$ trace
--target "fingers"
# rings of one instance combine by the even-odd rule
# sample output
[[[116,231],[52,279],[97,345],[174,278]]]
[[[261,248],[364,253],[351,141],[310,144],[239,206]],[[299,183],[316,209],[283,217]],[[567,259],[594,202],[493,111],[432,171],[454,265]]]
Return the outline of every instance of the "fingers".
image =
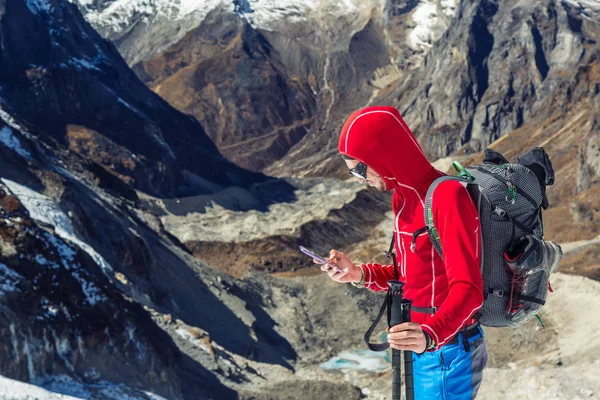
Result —
[[[390,347],[397,350],[406,351],[412,351],[416,353],[420,353],[423,351],[424,347],[423,345],[415,344],[409,344],[411,345],[404,344],[400,345],[392,343],[390,343]]]
[[[426,346],[426,342],[424,337],[415,336],[405,331],[406,332],[395,333],[389,334],[387,340],[391,347],[398,350],[406,350],[415,351],[421,353]]]
[[[313,258],[313,262],[317,264],[321,264],[321,265],[323,264],[320,260]]]
[[[340,272],[338,268],[332,268],[328,271],[328,275],[334,280],[341,277],[345,275],[347,271],[344,271]]]
[[[419,353],[425,350],[426,344],[426,340],[422,330],[419,324],[408,322],[399,324],[389,328],[387,340],[391,347],[398,350],[405,350],[414,351]]]
[[[334,249],[333,248],[330,252],[330,258],[335,261],[336,261],[340,260],[343,255],[344,257],[344,253],[341,252]]]
[[[401,332],[397,333],[392,333],[388,334],[388,342],[394,341],[395,342],[411,342],[416,340],[420,341],[422,339],[421,335],[410,332]]]
[[[390,332],[413,331],[421,331],[421,328],[419,324],[417,324],[410,322],[406,322],[394,326],[390,328]]]

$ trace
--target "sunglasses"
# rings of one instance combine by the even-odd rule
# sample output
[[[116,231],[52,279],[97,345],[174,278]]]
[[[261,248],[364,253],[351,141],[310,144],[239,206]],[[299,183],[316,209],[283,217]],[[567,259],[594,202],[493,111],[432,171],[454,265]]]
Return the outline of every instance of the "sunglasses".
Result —
[[[367,180],[367,167],[368,166],[361,162],[354,167],[355,168],[349,169],[349,173],[354,176],[358,178],[363,180]]]

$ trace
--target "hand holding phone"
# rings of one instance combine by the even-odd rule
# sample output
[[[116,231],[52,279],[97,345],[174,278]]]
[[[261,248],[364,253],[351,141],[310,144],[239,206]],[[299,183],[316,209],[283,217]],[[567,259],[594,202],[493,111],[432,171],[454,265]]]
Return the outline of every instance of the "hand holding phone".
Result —
[[[302,246],[300,246],[300,250],[305,254],[317,260],[323,264],[328,265],[329,269],[333,268],[334,269],[341,273],[344,272],[343,270],[329,262],[323,257],[319,256],[314,252],[313,251]]]

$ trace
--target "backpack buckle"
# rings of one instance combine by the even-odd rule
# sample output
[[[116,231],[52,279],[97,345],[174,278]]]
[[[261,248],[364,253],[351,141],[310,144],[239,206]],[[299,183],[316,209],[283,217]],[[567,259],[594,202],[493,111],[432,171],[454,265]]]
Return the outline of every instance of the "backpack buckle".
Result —
[[[502,209],[498,206],[497,205],[493,211],[493,212],[500,217],[505,217],[506,213],[506,211]]]

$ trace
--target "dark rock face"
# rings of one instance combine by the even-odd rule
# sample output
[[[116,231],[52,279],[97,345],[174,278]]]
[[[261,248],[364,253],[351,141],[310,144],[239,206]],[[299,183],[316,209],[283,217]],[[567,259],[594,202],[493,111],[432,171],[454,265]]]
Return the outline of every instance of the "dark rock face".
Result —
[[[141,391],[151,391],[167,398],[203,398],[220,393],[225,397],[233,395],[199,364],[188,361],[189,357],[181,352],[166,333],[157,327],[140,305],[123,296],[102,272],[94,260],[79,248],[59,237],[52,231],[39,227],[31,218],[16,196],[2,185],[0,192],[0,273],[3,282],[0,297],[2,308],[0,336],[4,355],[0,364],[1,374],[14,379],[40,384],[49,384],[48,379],[61,375],[75,377],[84,384],[94,384],[100,381],[125,382]],[[180,375],[196,376],[196,382],[181,377]],[[185,366],[185,374],[180,370]]]
[[[83,19],[77,7],[65,1],[40,1],[35,2],[3,1],[0,23],[0,40],[2,44],[0,52],[0,102],[16,117],[25,120],[42,141],[54,140],[89,158],[136,189],[158,196],[178,195],[183,190],[200,193],[208,191],[205,187],[193,187],[190,181],[193,174],[222,187],[234,184],[245,185],[264,180],[263,176],[244,171],[223,158],[197,121],[178,112],[146,88],[129,69],[112,44],[102,39]]]
[[[252,28],[247,22],[236,15],[217,10],[209,15],[203,23],[158,58],[137,64],[134,69],[139,76],[148,81],[148,85],[177,109],[193,115],[201,121],[208,134],[225,156],[241,166],[256,170],[261,170],[285,154],[303,137],[314,120],[315,100],[306,79],[293,77],[282,63],[277,52],[263,35]]]
[[[297,355],[288,341],[273,329],[274,322],[257,302],[241,310],[226,305],[223,299],[248,295],[226,277],[197,262],[176,239],[163,230],[159,218],[136,207],[136,199],[129,199],[97,186],[96,176],[86,173],[86,161],[75,153],[65,160],[63,170],[44,162],[54,162],[62,154],[57,150],[40,158],[37,147],[12,128],[0,124],[0,168],[3,178],[26,186],[39,194],[19,193],[19,197],[29,199],[28,208],[35,216],[44,229],[37,227],[16,197],[5,187],[0,198],[0,263],[8,268],[4,273],[10,287],[17,285],[19,291],[0,296],[0,305],[7,320],[4,333],[0,332],[0,346],[13,347],[10,325],[14,320],[19,347],[30,349],[30,356],[19,358],[16,368],[12,359],[5,359],[0,365],[2,375],[46,386],[53,385],[54,377],[63,375],[92,386],[100,380],[151,391],[172,399],[236,398],[235,393],[220,382],[222,378],[232,384],[245,381],[247,372],[235,360],[232,354],[269,364],[278,364],[290,369]],[[73,234],[103,256],[106,264],[81,251],[78,247],[57,237],[59,221],[72,227]],[[252,314],[256,327],[249,326],[238,316]],[[180,336],[192,331],[199,342],[195,344]],[[52,209],[42,201],[31,199],[44,193]],[[73,318],[69,320],[61,314],[64,308]],[[167,315],[171,323],[161,322]]]
[[[399,108],[431,157],[439,158],[461,148],[467,152],[478,151],[495,140],[528,122],[545,120],[556,110],[567,112],[594,95],[589,84],[594,80],[585,70],[593,69],[597,62],[597,21],[585,18],[576,7],[564,2],[499,2],[484,0],[475,2],[461,2],[455,22],[427,55],[421,68],[413,73],[410,79],[401,83],[391,92],[380,98],[380,102],[394,104]]]
[[[20,199],[42,196],[53,205],[52,213],[36,200],[25,208],[36,211],[35,223],[5,185],[0,194],[0,273],[6,277],[7,292],[0,294],[3,322],[0,332],[0,345],[9,355],[0,361],[1,375],[52,387],[55,376],[65,376],[89,386],[105,380],[130,388],[138,398],[144,398],[142,388],[172,399],[236,398],[235,392],[221,383],[221,378],[234,385],[245,380],[247,372],[236,363],[233,355],[290,368],[297,355],[286,339],[273,329],[274,322],[261,307],[254,305],[240,311],[224,304],[223,296],[233,298],[227,276],[215,284],[215,271],[195,260],[177,239],[165,232],[159,219],[143,208],[143,198],[183,195],[210,196],[236,184],[241,192],[249,192],[255,183],[268,180],[264,175],[245,170],[224,159],[195,118],[181,114],[149,90],[124,63],[112,44],[100,38],[86,23],[75,6],[64,1],[0,1],[0,177],[34,191],[18,195]],[[250,207],[266,207],[272,202],[291,200],[289,184],[281,183],[267,201],[257,197]],[[69,225],[73,237],[61,239],[59,221]],[[196,344],[183,337],[179,323],[199,338]],[[238,316],[250,313],[258,327],[252,327]],[[96,252],[94,257],[83,251],[89,245]],[[165,315],[178,324],[160,322]]]

